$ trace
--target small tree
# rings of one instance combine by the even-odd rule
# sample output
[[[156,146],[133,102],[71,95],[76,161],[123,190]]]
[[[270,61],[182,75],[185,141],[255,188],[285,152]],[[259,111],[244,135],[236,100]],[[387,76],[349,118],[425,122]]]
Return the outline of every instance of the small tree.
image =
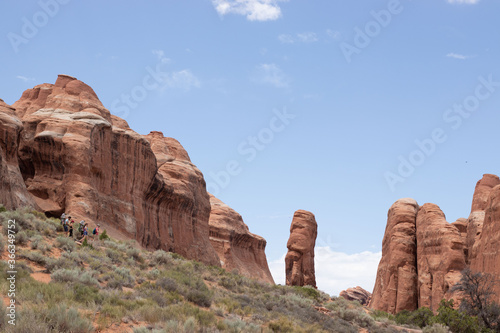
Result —
[[[472,270],[468,267],[462,271],[462,276],[460,280],[456,285],[452,287],[451,291],[460,291],[462,294],[462,299],[459,309],[470,315],[478,317],[486,328],[500,332],[500,306],[494,302],[494,286],[496,281],[491,274],[470,271]]]

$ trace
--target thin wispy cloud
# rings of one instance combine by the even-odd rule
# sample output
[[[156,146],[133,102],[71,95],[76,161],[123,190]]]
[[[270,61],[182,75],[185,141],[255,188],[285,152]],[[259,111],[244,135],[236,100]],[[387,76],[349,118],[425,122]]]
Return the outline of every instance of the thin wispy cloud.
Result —
[[[479,3],[480,0],[447,0],[448,3],[453,4],[475,4]]]
[[[171,59],[166,57],[165,54],[166,53],[162,50],[152,50],[152,52],[158,59],[161,63],[165,64],[170,62],[171,60]]]
[[[338,295],[341,291],[351,287],[360,286],[368,291],[372,291],[375,283],[378,265],[381,258],[381,252],[373,252],[367,251],[354,254],[349,254],[333,251],[329,246],[315,248],[315,270],[316,280],[318,288],[332,295]],[[276,283],[281,284],[285,284],[285,253],[281,258],[269,262],[269,267]]]
[[[328,36],[329,37],[335,40],[339,40],[341,37],[341,33],[338,31],[333,30],[329,29],[327,29],[326,32]]]
[[[168,88],[176,88],[181,89],[187,91],[191,90],[193,88],[197,88],[201,87],[201,81],[188,69],[183,69],[185,70],[175,71],[171,73],[164,73],[162,81],[163,85],[162,86],[163,91]]]
[[[254,79],[255,82],[263,84],[268,84],[278,88],[285,88],[289,86],[289,79],[281,69],[275,64],[271,63],[272,64],[261,64],[256,67]]]
[[[460,54],[451,52],[446,55],[446,57],[462,60],[466,60],[474,57],[475,56],[465,55]]]
[[[277,3],[287,1],[289,0],[212,0],[212,3],[219,15],[223,16],[229,14],[234,14],[246,16],[249,21],[265,21],[276,20],[282,16],[281,8]]]
[[[308,43],[317,42],[319,39],[316,33],[312,32],[305,32],[301,33],[297,33],[295,36],[290,34],[279,34],[278,39],[281,43],[286,44],[292,44],[300,42],[303,43]]]
[[[28,77],[20,75],[19,75],[17,76],[16,77],[16,78],[25,82],[28,82],[35,81],[35,78]]]

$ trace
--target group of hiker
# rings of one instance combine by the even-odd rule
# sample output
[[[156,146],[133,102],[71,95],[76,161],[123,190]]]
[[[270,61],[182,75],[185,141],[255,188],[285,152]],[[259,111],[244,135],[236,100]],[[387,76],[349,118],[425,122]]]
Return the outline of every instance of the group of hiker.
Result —
[[[68,237],[73,238],[74,226],[75,222],[71,216],[66,216],[66,213],[63,213],[60,218],[65,233],[68,233]],[[78,223],[78,228],[79,236],[82,238],[76,241],[81,244],[88,236],[88,223],[83,220]],[[92,237],[94,238],[99,236],[100,224],[97,224],[95,228],[93,229],[92,233]]]

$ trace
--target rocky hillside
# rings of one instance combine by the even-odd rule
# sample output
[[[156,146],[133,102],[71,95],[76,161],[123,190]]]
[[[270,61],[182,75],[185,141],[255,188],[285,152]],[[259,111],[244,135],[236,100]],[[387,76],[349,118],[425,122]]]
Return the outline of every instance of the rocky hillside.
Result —
[[[438,309],[441,299],[460,299],[459,295],[452,293],[450,289],[460,278],[462,270],[468,266],[477,271],[492,274],[500,278],[500,267],[498,261],[500,234],[500,178],[486,173],[477,184],[473,195],[471,212],[468,219],[462,218],[452,223],[447,222],[444,214],[437,205],[428,203],[421,206],[413,199],[399,199],[389,210],[386,230],[383,241],[382,256],[377,273],[377,277],[370,305],[372,308],[396,314],[402,310],[414,310],[421,307],[427,307],[434,311]],[[500,301],[500,287],[497,283],[495,293]]]
[[[73,77],[60,75],[54,85],[46,83],[25,91],[20,99],[11,106],[0,101],[0,202],[8,208],[30,206],[40,210],[48,216],[60,216],[64,211],[78,221],[85,219],[92,227],[98,222],[111,233],[135,240],[142,246],[149,249],[162,249],[212,265],[241,270],[244,274],[272,283],[264,251],[266,243],[264,239],[247,231],[238,232],[244,225],[239,214],[229,209],[221,210],[219,204],[212,199],[219,216],[209,226],[211,203],[202,172],[191,162],[188,154],[179,142],[158,132],[142,136],[132,130],[125,120],[113,115],[104,107],[91,87]],[[209,236],[210,231],[215,235],[223,235],[220,241],[228,241],[223,251],[216,251]],[[229,262],[224,252],[231,249],[233,261]]]

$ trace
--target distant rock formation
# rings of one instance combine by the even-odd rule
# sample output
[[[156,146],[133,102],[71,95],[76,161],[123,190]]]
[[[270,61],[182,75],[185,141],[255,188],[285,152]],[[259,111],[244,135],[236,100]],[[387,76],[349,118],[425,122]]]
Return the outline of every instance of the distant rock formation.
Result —
[[[143,246],[150,249],[162,249],[178,253],[187,258],[218,266],[226,257],[220,259],[209,238],[210,199],[202,172],[191,162],[188,154],[177,140],[164,137],[161,132],[152,132],[144,137],[131,129],[125,120],[113,115],[104,107],[91,87],[73,77],[60,74],[55,84],[42,84],[25,91],[19,101],[10,106],[0,100],[0,202],[8,208],[31,206],[41,210],[50,216],[58,216],[64,212],[91,223],[100,223],[138,241]],[[231,242],[231,258],[230,269],[237,268],[244,274],[272,283],[264,251],[266,242],[263,238],[249,233],[241,218],[229,221],[217,231]]]
[[[357,301],[362,305],[368,305],[371,299],[372,294],[364,289],[358,286],[354,288],[349,288],[340,292],[339,297],[342,297],[349,301]]]
[[[314,250],[317,234],[317,224],[314,215],[310,212],[303,210],[297,210],[294,214],[290,230],[290,236],[287,245],[288,251],[285,259],[286,285],[293,286],[304,286],[308,285],[316,288],[315,272],[314,265]]]
[[[212,195],[210,195],[210,201],[211,207],[209,223],[210,233],[210,241],[213,247],[220,258],[222,267],[229,271],[237,270],[241,275],[256,278],[262,281],[274,284],[274,281],[269,269],[265,254],[266,240],[260,236],[250,233],[248,227],[243,221],[242,216],[224,203]]]
[[[419,207],[414,199],[400,199],[389,209],[388,220],[383,242],[382,257],[378,267],[377,276],[370,307],[392,313],[396,313],[402,310],[414,310],[420,307],[427,307],[436,312],[441,299],[459,299],[461,295],[451,292],[451,287],[460,280],[462,270],[470,265],[472,270],[492,274],[500,278],[500,265],[497,260],[500,252],[500,180],[496,175],[486,174],[476,185],[472,203],[471,212],[468,219],[461,218],[451,224],[447,222],[444,214],[437,205],[427,203]],[[496,286],[498,298],[500,301],[500,286]]]

